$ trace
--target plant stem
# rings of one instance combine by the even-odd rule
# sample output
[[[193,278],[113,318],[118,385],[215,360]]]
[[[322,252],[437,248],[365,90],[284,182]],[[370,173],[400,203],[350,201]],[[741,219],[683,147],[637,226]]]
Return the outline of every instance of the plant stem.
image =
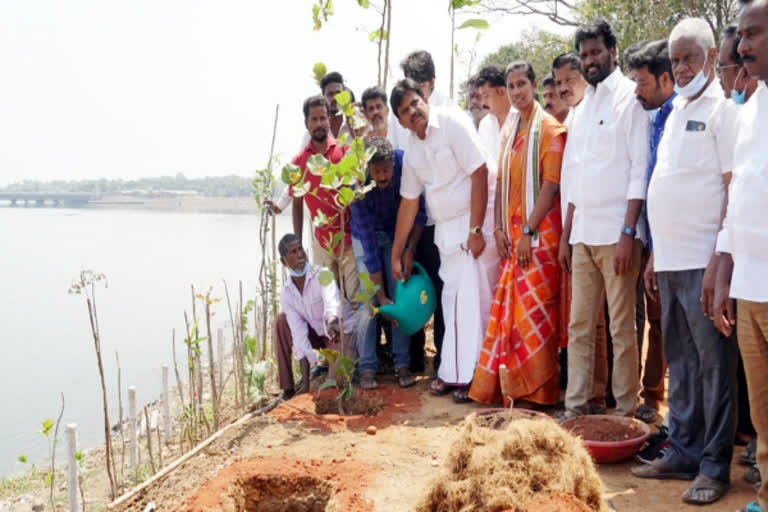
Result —
[[[144,409],[144,413],[146,428],[147,445],[150,464],[152,470],[153,476],[156,472],[156,470],[153,458],[151,442],[151,429],[148,412],[148,408],[145,404]]]
[[[50,493],[50,502],[53,512],[57,511],[54,501],[55,460],[56,450],[56,443],[57,445],[59,427],[63,414],[65,405],[64,394],[61,392],[61,407],[58,418],[56,422],[53,440],[53,446],[51,454],[51,470]]]
[[[121,468],[120,475],[121,485],[125,481],[124,474],[125,444],[123,417],[122,391],[121,382],[121,369],[119,359],[118,350],[115,351],[117,370],[118,393],[119,413],[119,419],[121,443]]]

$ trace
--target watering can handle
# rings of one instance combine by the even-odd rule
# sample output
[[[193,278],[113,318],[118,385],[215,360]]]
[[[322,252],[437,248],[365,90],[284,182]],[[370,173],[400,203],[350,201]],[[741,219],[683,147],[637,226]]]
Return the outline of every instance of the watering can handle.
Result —
[[[413,264],[414,268],[412,271],[413,274],[415,269],[418,272],[414,272],[420,274],[427,275],[427,273],[423,266],[418,262],[416,261],[415,260]]]

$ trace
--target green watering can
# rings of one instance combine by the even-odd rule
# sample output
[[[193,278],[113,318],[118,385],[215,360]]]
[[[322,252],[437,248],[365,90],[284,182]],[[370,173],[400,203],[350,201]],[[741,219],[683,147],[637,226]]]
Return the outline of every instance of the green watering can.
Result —
[[[414,262],[413,272],[406,282],[398,281],[395,287],[393,303],[374,308],[374,312],[386,315],[396,321],[401,331],[409,336],[415,334],[425,325],[436,309],[436,294],[435,289],[425,270],[418,262]]]

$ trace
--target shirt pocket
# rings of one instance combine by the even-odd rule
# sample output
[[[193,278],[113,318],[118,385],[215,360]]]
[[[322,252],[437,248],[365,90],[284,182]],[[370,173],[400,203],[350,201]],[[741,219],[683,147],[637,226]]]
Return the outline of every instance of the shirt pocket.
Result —
[[[675,167],[679,169],[710,169],[715,168],[719,169],[719,159],[716,150],[716,142],[711,131],[706,128],[700,131],[692,130],[686,130],[679,136],[679,142],[676,146],[676,154],[674,157]]]
[[[322,296],[316,296],[312,298],[310,305],[310,314],[312,320],[317,320],[319,319],[321,323],[324,321],[324,304]],[[317,333],[322,334],[323,333]]]

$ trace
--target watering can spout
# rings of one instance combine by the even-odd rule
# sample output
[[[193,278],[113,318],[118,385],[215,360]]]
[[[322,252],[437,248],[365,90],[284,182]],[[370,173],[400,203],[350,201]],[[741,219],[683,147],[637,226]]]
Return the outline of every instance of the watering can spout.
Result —
[[[434,286],[423,267],[416,261],[412,274],[405,283],[397,281],[392,304],[387,304],[374,309],[374,314],[380,313],[391,318],[396,322],[403,333],[409,336],[415,334],[424,326],[435,311],[437,298]]]

